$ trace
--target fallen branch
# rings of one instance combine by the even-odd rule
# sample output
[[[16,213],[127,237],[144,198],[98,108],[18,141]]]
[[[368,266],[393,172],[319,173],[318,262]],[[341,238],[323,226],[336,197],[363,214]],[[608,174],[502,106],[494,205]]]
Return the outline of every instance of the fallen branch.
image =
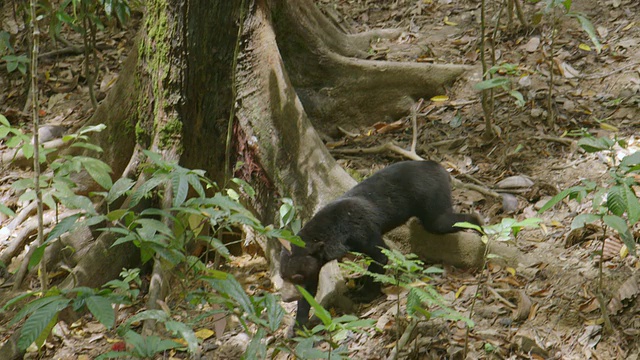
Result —
[[[33,166],[33,163],[31,159],[27,159],[21,149],[18,150],[10,151],[3,153],[0,159],[0,165],[9,164],[13,166],[22,167]],[[67,147],[71,142],[65,142],[61,139],[55,139],[42,144],[42,146],[45,150],[50,149],[55,149],[55,151],[59,151]]]

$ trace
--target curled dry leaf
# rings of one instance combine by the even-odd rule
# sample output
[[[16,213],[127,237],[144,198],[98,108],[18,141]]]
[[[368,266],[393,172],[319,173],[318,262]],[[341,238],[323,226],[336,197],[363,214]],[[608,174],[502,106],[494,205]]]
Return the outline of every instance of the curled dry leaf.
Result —
[[[568,248],[577,244],[579,244],[592,238],[594,234],[600,232],[601,228],[594,224],[585,224],[584,227],[574,229],[570,231],[566,238],[565,243],[565,248]]]
[[[617,314],[623,310],[631,301],[637,297],[640,292],[640,276],[636,274],[632,276],[623,283],[618,290],[607,306],[609,311],[613,314]]]
[[[532,308],[533,303],[530,297],[526,294],[524,290],[520,290],[515,293],[515,297],[517,301],[517,308],[513,312],[512,317],[514,321],[523,321],[529,318]]]

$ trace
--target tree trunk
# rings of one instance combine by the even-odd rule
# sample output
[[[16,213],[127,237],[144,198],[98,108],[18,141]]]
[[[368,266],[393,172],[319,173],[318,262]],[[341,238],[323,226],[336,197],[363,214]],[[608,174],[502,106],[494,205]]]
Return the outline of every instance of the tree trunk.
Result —
[[[444,93],[444,88],[467,68],[459,66],[388,62],[364,60],[371,37],[398,35],[398,31],[378,31],[347,36],[327,21],[310,0],[262,0],[228,1],[186,0],[149,0],[140,34],[115,86],[90,120],[90,124],[105,123],[108,130],[95,136],[95,142],[105,150],[101,158],[112,166],[114,180],[124,176],[139,178],[140,149],[159,151],[166,160],[178,160],[181,166],[206,170],[208,176],[223,185],[234,163],[241,161],[243,165],[232,175],[248,181],[256,188],[258,195],[251,206],[264,223],[273,223],[279,197],[290,197],[300,209],[302,217],[307,219],[322,206],[353,186],[355,182],[332,158],[308,118],[309,113],[317,128],[330,131],[337,123],[346,123],[360,126],[408,112],[414,99]],[[122,245],[111,248],[116,236],[105,232],[99,235],[62,286],[67,287],[83,285],[98,286],[117,275],[122,268],[136,266],[132,249]],[[160,298],[164,292],[163,281],[152,283],[151,293]],[[230,154],[225,153],[228,131],[232,132]],[[149,297],[149,307],[156,307],[154,295]],[[86,190],[95,188],[83,178]],[[272,260],[276,260],[278,254],[271,248]]]

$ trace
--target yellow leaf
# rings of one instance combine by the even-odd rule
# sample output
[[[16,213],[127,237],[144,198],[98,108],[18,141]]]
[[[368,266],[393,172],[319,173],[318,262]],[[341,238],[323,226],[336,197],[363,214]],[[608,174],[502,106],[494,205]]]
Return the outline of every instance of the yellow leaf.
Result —
[[[540,223],[540,227],[544,234],[547,234],[548,232],[548,230],[545,224],[544,223]]]
[[[582,50],[586,51],[590,51],[592,50],[591,47],[586,44],[582,43],[580,43],[578,47]]]
[[[552,220],[551,223],[552,226],[557,227],[561,227],[563,226],[562,223],[556,220]]]
[[[451,26],[456,26],[459,25],[455,22],[452,22],[448,20],[448,16],[445,16],[444,20],[444,24]]]
[[[618,132],[619,130],[618,128],[612,125],[605,123],[601,123],[600,126],[603,130],[614,132]]]
[[[626,31],[630,29],[634,26],[635,26],[636,23],[634,22],[632,22],[626,26],[623,29],[622,27],[622,31]]]
[[[195,332],[196,337],[201,340],[205,340],[214,335],[214,331],[209,329],[203,328],[205,329],[201,329]]]
[[[507,267],[505,270],[511,274],[513,276],[517,275],[516,274],[516,270],[515,269],[511,267]]]
[[[439,95],[431,98],[430,100],[434,102],[442,102],[450,100],[448,99],[450,98],[446,95]]]
[[[468,286],[464,285],[460,287],[456,292],[455,297],[456,299],[459,298],[462,293],[466,288]]]
[[[625,258],[629,253],[628,249],[626,245],[623,245],[620,249],[619,253],[621,258]]]

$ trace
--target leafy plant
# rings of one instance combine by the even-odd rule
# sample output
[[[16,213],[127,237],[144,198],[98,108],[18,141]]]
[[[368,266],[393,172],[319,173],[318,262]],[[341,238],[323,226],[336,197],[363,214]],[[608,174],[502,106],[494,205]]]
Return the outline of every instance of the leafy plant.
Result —
[[[508,242],[513,240],[523,228],[537,227],[541,220],[537,218],[530,218],[519,221],[512,218],[503,218],[500,223],[492,225],[480,226],[467,222],[457,223],[453,225],[457,227],[475,230],[481,234],[481,240],[485,245],[485,251],[483,255],[483,262],[482,271],[484,274],[488,260],[499,256],[489,253],[490,243],[494,241],[504,242]],[[475,305],[479,295],[482,283],[482,277],[479,277],[476,292],[473,297],[472,303],[469,311],[472,317],[474,311]],[[466,358],[469,342],[469,337],[470,327],[467,325],[463,358]]]
[[[502,76],[494,76],[488,79],[475,84],[474,89],[481,91],[497,88],[501,88],[511,96],[515,100],[515,104],[519,107],[523,107],[525,103],[524,97],[520,91],[513,89],[513,83],[510,78],[502,75],[519,76],[521,71],[518,65],[508,63],[504,63],[499,65],[491,67],[487,72],[493,75],[498,74]]]
[[[582,202],[586,200],[588,195],[593,195],[591,212],[576,216],[572,222],[571,229],[580,228],[589,223],[600,222],[605,226],[614,229],[623,241],[629,251],[634,252],[636,245],[630,228],[640,220],[640,203],[633,188],[639,184],[635,177],[640,171],[640,152],[636,152],[622,158],[619,163],[615,163],[616,156],[609,157],[612,161],[608,173],[610,177],[608,185],[599,185],[592,181],[582,180],[582,184],[565,189],[548,201],[538,212],[544,212],[566,198]],[[603,137],[597,138],[589,136],[579,140],[578,145],[588,153],[603,152],[613,153],[616,145],[626,148],[626,142],[622,140]]]
[[[38,347],[42,346],[53,327],[57,323],[59,312],[70,306],[74,311],[89,310],[98,321],[108,328],[114,327],[115,316],[111,303],[118,303],[124,299],[119,296],[114,296],[109,289],[96,290],[85,287],[80,287],[69,290],[51,289],[45,294],[40,294],[36,292],[30,292],[19,296],[9,301],[3,308],[3,311],[26,298],[41,295],[43,296],[28,303],[17,313],[9,323],[9,326],[13,326],[19,321],[26,318],[21,330],[18,347],[23,350],[35,342]]]
[[[533,22],[534,25],[540,24],[546,18],[548,22],[549,42],[549,49],[548,53],[550,57],[547,62],[548,63],[549,77],[548,81],[549,89],[547,96],[547,124],[549,127],[553,126],[555,119],[553,103],[554,75],[554,66],[555,44],[558,31],[558,25],[562,17],[569,17],[577,19],[583,29],[588,35],[596,49],[597,53],[601,52],[602,46],[598,39],[594,26],[586,16],[580,13],[571,10],[572,4],[572,0],[542,0],[546,6],[539,12],[534,15]]]
[[[330,313],[315,300],[315,298],[302,287],[297,285],[296,287],[313,308],[316,316],[323,322],[310,330],[304,329],[302,332],[303,336],[294,339],[297,343],[293,353],[298,357],[304,359],[347,359],[348,349],[338,343],[345,339],[349,332],[362,332],[373,327],[376,321],[372,319],[361,319],[352,315],[344,315],[337,318],[333,318]],[[314,343],[323,340],[329,344],[329,352],[324,352],[314,347]],[[321,333],[325,334],[323,337]]]
[[[423,262],[419,260],[417,255],[413,254],[404,255],[400,252],[396,250],[381,249],[388,259],[387,264],[383,266],[391,275],[374,273],[363,268],[360,264],[349,261],[339,264],[344,268],[352,272],[370,276],[376,281],[385,284],[401,287],[408,291],[407,298],[407,314],[412,317],[420,315],[427,320],[433,317],[440,317],[455,321],[463,321],[473,327],[473,322],[449,307],[446,302],[438,292],[430,285],[427,282],[433,274],[442,273],[442,269],[435,267],[424,268]],[[434,306],[438,309],[429,312],[426,308]],[[367,259],[367,263],[371,263],[372,259]]]

